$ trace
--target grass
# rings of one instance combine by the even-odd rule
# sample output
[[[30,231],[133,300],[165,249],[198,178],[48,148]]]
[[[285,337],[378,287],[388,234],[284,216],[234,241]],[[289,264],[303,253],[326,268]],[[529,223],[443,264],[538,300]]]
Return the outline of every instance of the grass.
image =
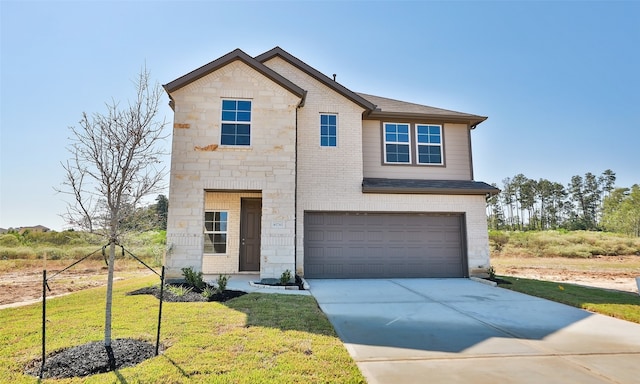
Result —
[[[492,257],[503,255],[526,257],[552,257],[585,258],[600,255],[611,256],[640,254],[640,238],[614,233],[587,231],[565,231],[557,230],[520,232],[516,231],[500,231],[490,230],[489,235]]]
[[[364,382],[362,375],[312,297],[306,296],[252,293],[225,303],[164,303],[161,341],[166,348],[162,354],[134,367],[83,378],[43,381],[61,383],[199,383],[325,383],[330,382],[355,383]],[[50,300],[47,307],[47,352],[51,352],[103,338],[104,306],[105,288],[97,288]],[[30,306],[0,310],[0,376],[4,382],[21,383],[37,383],[37,378],[22,374],[28,362],[39,357],[41,349],[41,304]],[[125,296],[127,292],[157,283],[157,278],[149,277],[143,279],[122,281],[115,284],[113,338],[131,338],[155,342],[158,300],[151,296]]]
[[[602,314],[633,322],[640,323],[640,296],[629,293],[580,286],[576,285],[520,278],[505,276],[500,276],[500,278],[508,281],[512,284],[499,284],[500,287],[543,298]]]
[[[78,259],[99,250],[107,243],[106,239],[88,233],[77,231],[70,231],[58,232],[53,231],[44,233],[37,232],[20,234],[14,233],[0,234],[0,260],[28,259],[65,260]],[[138,257],[148,260],[155,265],[159,265],[166,246],[166,231],[148,231],[139,233],[129,233],[120,239],[127,249]],[[101,257],[100,252],[96,256]]]

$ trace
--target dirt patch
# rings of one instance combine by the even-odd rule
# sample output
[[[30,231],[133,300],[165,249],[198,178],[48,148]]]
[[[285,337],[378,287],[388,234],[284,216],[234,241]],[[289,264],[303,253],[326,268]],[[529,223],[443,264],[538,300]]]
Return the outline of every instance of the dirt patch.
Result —
[[[502,275],[550,281],[561,283],[573,284],[638,293],[635,277],[640,277],[640,256],[602,256],[585,259],[547,258],[519,258],[499,256],[501,257],[492,257],[492,263],[498,275]]]
[[[73,263],[73,260],[54,261],[48,261],[47,270],[47,276],[52,278],[49,282],[50,291],[46,292],[48,297],[58,296],[90,288],[106,286],[108,271],[104,261],[90,260],[74,267],[54,277],[56,273]],[[4,269],[0,274],[0,307],[16,303],[28,302],[42,299],[42,283],[44,266],[35,266],[31,265],[23,266],[18,265],[12,270],[8,271]],[[116,261],[114,280],[120,280],[145,276],[153,273],[147,269],[130,262]]]

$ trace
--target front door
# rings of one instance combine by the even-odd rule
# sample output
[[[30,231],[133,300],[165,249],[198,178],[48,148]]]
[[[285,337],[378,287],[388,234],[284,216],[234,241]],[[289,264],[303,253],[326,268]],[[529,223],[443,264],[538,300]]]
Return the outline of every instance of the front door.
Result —
[[[261,203],[261,199],[241,199],[241,226],[240,237],[240,260],[239,271],[260,271],[261,226],[261,214],[262,208]]]

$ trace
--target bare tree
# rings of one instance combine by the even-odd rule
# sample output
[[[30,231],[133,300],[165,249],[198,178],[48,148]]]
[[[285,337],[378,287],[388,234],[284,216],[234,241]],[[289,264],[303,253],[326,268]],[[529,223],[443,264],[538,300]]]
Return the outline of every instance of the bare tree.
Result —
[[[163,93],[159,84],[149,85],[150,75],[144,67],[135,81],[136,98],[123,106],[113,100],[107,104],[105,113],[83,114],[78,127],[70,127],[72,143],[67,147],[72,157],[62,164],[67,176],[60,191],[72,195],[74,199],[64,216],[68,223],[106,237],[109,243],[109,262],[105,322],[105,345],[112,364],[111,335],[111,312],[115,248],[123,231],[121,223],[140,204],[143,197],[162,191],[165,169],[162,165],[162,157],[166,154],[160,144],[167,137],[163,132],[166,122],[157,118]]]

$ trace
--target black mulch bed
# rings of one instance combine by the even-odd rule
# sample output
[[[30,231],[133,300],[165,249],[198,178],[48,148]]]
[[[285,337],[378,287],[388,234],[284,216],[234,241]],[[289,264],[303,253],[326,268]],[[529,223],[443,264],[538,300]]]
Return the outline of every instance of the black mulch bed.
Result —
[[[496,283],[499,284],[507,285],[512,284],[510,281],[500,278],[496,277],[492,278],[487,278],[485,279]]]
[[[42,372],[42,378],[64,378],[79,377],[108,372],[113,370],[137,365],[155,355],[155,345],[142,341],[130,339],[116,339],[111,342],[115,366],[110,366],[108,354],[103,341],[89,343],[56,352],[47,357]],[[27,374],[39,376],[42,363],[41,358],[30,363],[26,370]]]
[[[297,286],[299,291],[300,290],[305,290],[303,281],[302,280],[297,274],[295,277],[295,282],[291,282],[283,284],[281,283],[280,279],[272,278],[265,278],[258,282],[258,283],[263,285],[278,286]]]
[[[212,301],[221,302],[225,302],[234,298],[242,296],[248,293],[243,291],[231,290],[226,290],[214,294],[207,298],[200,293],[192,291],[179,296],[174,294],[165,288],[163,294],[163,301],[168,302],[208,302]],[[151,295],[159,299],[160,297],[160,286],[151,286],[127,293],[127,295],[142,295],[146,294]],[[181,284],[174,284],[178,286]]]

